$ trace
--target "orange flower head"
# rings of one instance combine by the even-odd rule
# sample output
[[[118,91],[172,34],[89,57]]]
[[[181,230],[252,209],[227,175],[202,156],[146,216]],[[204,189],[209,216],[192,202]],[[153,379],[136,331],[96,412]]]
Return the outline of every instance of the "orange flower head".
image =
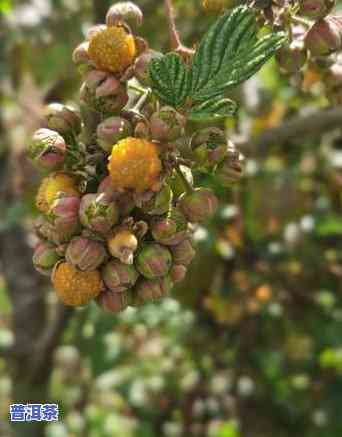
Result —
[[[58,264],[54,270],[52,276],[52,282],[59,298],[65,305],[72,306],[80,306],[88,303],[99,295],[101,290],[102,284],[100,273],[96,270],[92,271],[84,272],[78,270],[72,265],[66,262]]]
[[[61,192],[67,195],[73,196],[80,197],[80,194],[78,190],[74,179],[70,176],[61,172],[57,172],[59,173],[54,173],[43,179],[39,188],[38,193],[36,199],[36,204],[38,209],[42,212],[47,213],[52,205],[58,194]]]
[[[136,47],[134,37],[126,32],[126,30],[122,27],[116,26],[100,28],[90,39],[88,53],[90,58],[95,64],[98,69],[112,72],[113,73],[121,73],[132,64],[136,54]]]
[[[158,154],[158,150],[156,144],[146,140],[138,138],[128,137],[114,145],[111,154],[108,167],[114,188],[119,191],[126,189],[131,189],[137,192],[143,192],[151,188],[158,180],[162,167]]]

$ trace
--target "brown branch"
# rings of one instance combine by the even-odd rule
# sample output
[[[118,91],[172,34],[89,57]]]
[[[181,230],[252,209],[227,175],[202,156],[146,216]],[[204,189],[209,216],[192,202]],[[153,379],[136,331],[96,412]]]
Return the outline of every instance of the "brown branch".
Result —
[[[250,150],[254,150],[256,149],[262,153],[267,151],[269,147],[276,145],[283,145],[289,142],[297,141],[301,141],[305,138],[310,138],[319,136],[331,130],[342,127],[342,106],[340,106],[335,108],[316,111],[310,114],[296,117],[284,122],[279,126],[266,130],[256,137],[240,142],[240,146]]]
[[[46,331],[39,343],[36,346],[36,352],[35,356],[36,358],[32,366],[30,377],[33,383],[40,380],[41,378],[48,377],[52,367],[53,353],[55,349],[58,345],[70,318],[74,312],[73,308],[66,307],[63,304],[57,303],[54,309],[55,316],[48,326]]]
[[[184,46],[180,38],[180,36],[176,26],[175,19],[174,8],[171,0],[164,0],[166,15],[168,22],[169,26],[170,42],[172,50],[173,50],[183,56],[186,57],[192,56],[195,52],[194,50]]]

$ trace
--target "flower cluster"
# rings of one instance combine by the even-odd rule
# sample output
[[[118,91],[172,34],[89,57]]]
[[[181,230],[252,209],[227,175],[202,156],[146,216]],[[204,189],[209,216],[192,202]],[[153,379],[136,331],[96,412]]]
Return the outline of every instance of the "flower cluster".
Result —
[[[33,256],[34,265],[39,272],[50,276],[57,294],[64,304],[72,306],[84,305],[94,299],[105,311],[120,312],[130,305],[137,305],[166,296],[175,284],[183,279],[195,254],[192,238],[194,224],[207,221],[216,211],[219,202],[211,189],[193,186],[192,167],[215,173],[225,186],[240,178],[242,171],[241,156],[219,128],[208,128],[187,132],[187,117],[172,107],[162,105],[150,91],[149,62],[163,55],[150,49],[146,41],[134,35],[128,23],[140,24],[142,17],[141,11],[131,2],[120,2],[109,9],[105,25],[95,26],[88,31],[87,40],[78,46],[73,53],[73,60],[79,69],[83,81],[80,92],[80,111],[61,104],[50,104],[46,111],[45,126],[36,132],[29,147],[29,156],[38,168],[49,173],[43,179],[37,193],[37,208],[42,213],[35,224],[39,242]],[[187,159],[181,152],[187,142]]]

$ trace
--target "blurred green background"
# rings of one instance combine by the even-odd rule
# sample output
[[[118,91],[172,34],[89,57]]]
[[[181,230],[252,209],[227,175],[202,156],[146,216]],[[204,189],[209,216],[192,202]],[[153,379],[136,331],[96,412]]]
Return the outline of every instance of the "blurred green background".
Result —
[[[95,304],[73,313],[57,347],[49,352],[49,374],[41,383],[49,389],[49,398],[60,405],[60,421],[46,426],[47,437],[174,437],[178,436],[241,437],[340,437],[342,433],[342,220],[342,143],[341,128],[311,138],[297,137],[285,144],[254,148],[244,141],[242,149],[247,159],[246,176],[239,185],[223,192],[213,178],[202,179],[202,183],[213,187],[222,200],[220,210],[212,222],[196,231],[197,257],[186,280],[170,299],[138,309],[128,309],[119,316],[103,313]],[[0,436],[12,436],[9,420],[9,404],[20,400],[12,397],[13,387],[25,387],[27,400],[40,382],[26,382],[29,361],[7,356],[20,326],[13,324],[13,314],[30,328],[38,320],[32,320],[23,305],[13,309],[8,288],[17,286],[25,303],[25,288],[35,286],[48,308],[40,313],[40,307],[28,308],[50,321],[55,303],[47,282],[35,276],[30,259],[34,238],[30,232],[35,215],[34,194],[40,178],[25,159],[25,146],[31,134],[39,125],[44,102],[77,100],[80,79],[71,61],[72,52],[90,25],[102,21],[110,1],[34,0],[29,1],[0,0],[0,351]],[[226,123],[227,132],[233,138],[254,137],[288,119],[330,106],[320,76],[309,70],[300,77],[288,77],[280,74],[273,60],[254,78],[237,91],[241,108],[237,119]],[[214,19],[203,14],[199,0],[176,0],[175,4],[178,24],[185,42],[192,46]],[[145,13],[145,21],[139,32],[149,40],[152,48],[168,50],[168,36],[162,1],[138,0]],[[36,354],[37,337],[28,333],[26,358]],[[27,428],[21,435],[39,437]],[[16,359],[18,370],[13,374],[11,361]]]

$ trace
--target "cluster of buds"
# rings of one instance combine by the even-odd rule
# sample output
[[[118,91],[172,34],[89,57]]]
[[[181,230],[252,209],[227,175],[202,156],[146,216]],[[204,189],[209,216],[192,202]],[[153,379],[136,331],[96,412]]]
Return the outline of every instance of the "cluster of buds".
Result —
[[[119,312],[131,305],[138,305],[167,296],[175,284],[183,280],[195,253],[192,236],[196,224],[205,222],[213,216],[218,206],[218,201],[212,189],[193,186],[193,169],[216,173],[223,186],[229,186],[242,176],[242,156],[219,128],[205,128],[195,132],[188,128],[186,116],[171,107],[164,106],[153,96],[149,87],[149,62],[163,55],[149,48],[146,41],[134,35],[130,24],[139,25],[142,20],[142,12],[132,2],[120,2],[111,7],[106,18],[106,24],[96,26],[88,31],[87,39],[76,48],[73,54],[73,61],[78,67],[83,81],[80,93],[80,111],[61,104],[50,104],[46,111],[46,125],[35,133],[29,147],[29,156],[38,168],[48,173],[43,179],[37,193],[37,207],[41,214],[36,223],[36,230],[39,240],[33,256],[34,265],[39,272],[50,276],[58,296],[64,304],[72,306],[84,305],[93,300],[106,311]],[[187,156],[182,155],[180,144],[187,144]]]

